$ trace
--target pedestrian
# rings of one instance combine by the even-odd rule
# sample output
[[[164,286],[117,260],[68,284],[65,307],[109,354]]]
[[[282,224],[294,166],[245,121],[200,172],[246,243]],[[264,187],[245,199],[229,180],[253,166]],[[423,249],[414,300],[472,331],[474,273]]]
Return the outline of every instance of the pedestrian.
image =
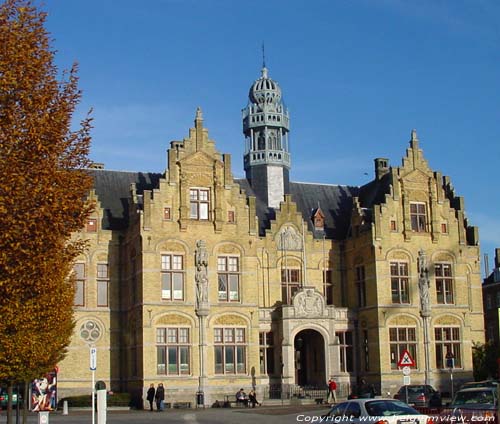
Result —
[[[337,386],[335,381],[331,378],[330,378],[328,382],[328,389],[327,402],[330,404],[336,403],[336,390]]]
[[[257,404],[260,406],[261,404],[257,401],[256,396],[256,394],[254,390],[253,389],[249,392],[248,396],[248,400],[253,408],[255,408],[256,403]]]
[[[162,383],[158,383],[158,387],[156,390],[155,398],[158,412],[162,411],[164,408],[165,391]]]
[[[153,402],[155,398],[155,394],[156,390],[155,389],[154,384],[150,384],[150,386],[147,392],[147,399],[149,403],[150,407],[150,411],[153,411]]]

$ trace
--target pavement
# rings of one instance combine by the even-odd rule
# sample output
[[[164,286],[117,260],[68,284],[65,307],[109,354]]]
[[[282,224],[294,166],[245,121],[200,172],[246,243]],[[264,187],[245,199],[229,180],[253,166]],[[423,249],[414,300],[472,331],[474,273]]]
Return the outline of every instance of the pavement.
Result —
[[[128,411],[108,411],[107,415],[106,424],[137,423],[147,423],[198,424],[249,424],[258,423],[285,424],[319,422],[319,417],[328,411],[328,405],[286,405],[284,406],[265,406],[253,408],[223,408],[175,409],[158,412],[132,410]],[[62,415],[62,412],[52,412],[49,416],[49,423],[68,424],[93,424],[91,411],[70,411],[68,415]],[[39,424],[39,418],[37,413],[28,413],[27,424]],[[0,416],[0,424],[6,423],[6,411],[1,411]],[[16,424],[15,411],[12,422]],[[318,421],[313,421],[313,417],[317,417]],[[95,424],[100,424],[95,417]],[[21,417],[18,423],[22,423]]]

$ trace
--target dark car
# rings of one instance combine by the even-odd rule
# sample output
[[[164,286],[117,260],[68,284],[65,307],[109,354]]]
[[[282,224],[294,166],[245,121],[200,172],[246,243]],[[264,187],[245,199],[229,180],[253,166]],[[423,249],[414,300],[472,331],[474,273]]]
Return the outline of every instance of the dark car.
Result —
[[[498,387],[500,383],[498,380],[484,380],[480,381],[475,381],[464,383],[461,387],[461,389],[471,388],[486,387],[491,387],[498,388]]]
[[[495,420],[498,402],[497,397],[497,389],[494,387],[478,387],[476,388],[468,388],[459,390],[455,395],[452,401],[442,412],[440,416],[440,421],[444,422],[448,421],[453,422],[470,422],[485,421],[487,422]]]
[[[394,396],[395,399],[398,399],[412,406],[429,408],[430,407],[440,407],[442,404],[441,396],[439,392],[429,385],[409,385],[405,386],[402,386],[399,390]]]
[[[0,409],[5,409],[7,408],[8,400],[8,393],[6,388],[0,388]],[[12,401],[12,405],[14,408],[17,404],[19,398],[20,406],[22,403],[22,397],[18,395],[17,391],[15,388],[13,391]]]

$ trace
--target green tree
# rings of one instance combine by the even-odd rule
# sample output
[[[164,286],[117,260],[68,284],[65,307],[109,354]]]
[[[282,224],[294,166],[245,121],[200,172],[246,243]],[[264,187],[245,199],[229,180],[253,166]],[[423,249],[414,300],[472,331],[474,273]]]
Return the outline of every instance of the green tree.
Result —
[[[74,326],[72,310],[74,287],[68,280],[74,258],[84,249],[84,241],[70,238],[72,234],[82,228],[92,207],[84,199],[93,182],[85,170],[89,164],[89,155],[91,119],[87,116],[76,131],[71,129],[72,114],[80,100],[76,64],[70,71],[59,74],[54,62],[54,52],[50,46],[49,34],[44,27],[46,14],[40,11],[28,0],[6,0],[0,6],[0,176],[0,297],[0,380],[10,385],[19,381],[28,381],[50,370],[64,357]]]
[[[476,381],[498,377],[497,372],[498,367],[497,362],[499,355],[497,347],[492,342],[487,342],[484,344],[476,342],[473,345],[473,374]]]

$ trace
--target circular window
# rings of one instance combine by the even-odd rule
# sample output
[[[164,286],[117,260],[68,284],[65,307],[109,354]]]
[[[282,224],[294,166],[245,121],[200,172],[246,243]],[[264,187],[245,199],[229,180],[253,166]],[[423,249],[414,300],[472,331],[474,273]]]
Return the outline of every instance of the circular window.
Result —
[[[80,336],[84,341],[89,342],[94,342],[100,338],[101,334],[101,329],[99,325],[94,321],[90,320],[83,323],[80,328]]]

